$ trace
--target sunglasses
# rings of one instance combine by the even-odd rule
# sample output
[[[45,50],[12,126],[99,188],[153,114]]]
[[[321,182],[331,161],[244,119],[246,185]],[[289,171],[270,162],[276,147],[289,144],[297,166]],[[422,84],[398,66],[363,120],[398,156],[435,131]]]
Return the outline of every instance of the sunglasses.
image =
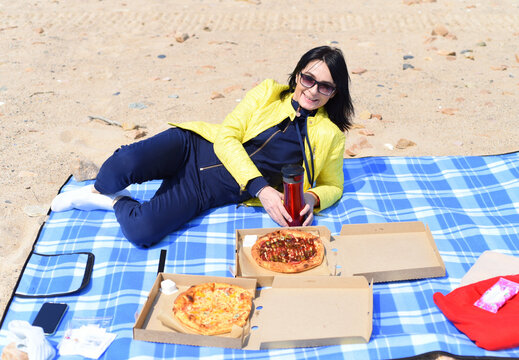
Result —
[[[320,82],[316,80],[311,76],[303,73],[300,73],[300,84],[306,88],[312,88],[316,83],[317,85],[317,89],[319,93],[326,96],[330,96],[336,91],[335,87],[329,84]]]

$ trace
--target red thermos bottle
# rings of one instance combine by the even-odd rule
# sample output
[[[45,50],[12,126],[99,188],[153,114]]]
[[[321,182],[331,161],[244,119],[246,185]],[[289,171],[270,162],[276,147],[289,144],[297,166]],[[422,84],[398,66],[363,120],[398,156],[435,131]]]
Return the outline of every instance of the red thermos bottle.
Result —
[[[289,226],[301,226],[304,221],[303,216],[299,215],[305,204],[303,193],[304,170],[302,166],[298,165],[285,165],[282,169],[284,192],[284,206],[292,218],[292,222],[289,222]]]

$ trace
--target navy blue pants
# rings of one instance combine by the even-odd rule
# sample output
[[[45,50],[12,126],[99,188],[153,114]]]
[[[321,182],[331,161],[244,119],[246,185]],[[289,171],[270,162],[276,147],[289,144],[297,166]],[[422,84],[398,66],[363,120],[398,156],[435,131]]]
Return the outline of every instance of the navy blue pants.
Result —
[[[251,197],[247,192],[240,192],[239,186],[214,154],[213,144],[194,133],[177,128],[171,128],[148,139],[119,148],[101,167],[94,186],[102,194],[113,194],[134,183],[141,183],[151,180],[163,179],[162,184],[150,200],[142,203],[128,197],[121,198],[114,204],[114,211],[123,233],[128,240],[138,246],[146,247],[152,245],[202,212],[211,208],[231,203],[239,203]]]

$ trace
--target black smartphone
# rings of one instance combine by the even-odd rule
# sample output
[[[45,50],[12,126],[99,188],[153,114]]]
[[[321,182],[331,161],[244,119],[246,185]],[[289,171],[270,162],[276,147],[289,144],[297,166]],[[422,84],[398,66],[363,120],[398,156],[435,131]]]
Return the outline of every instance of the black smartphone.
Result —
[[[69,305],[62,303],[44,303],[35,318],[32,324],[34,326],[38,326],[42,328],[45,334],[50,335],[54,334],[66,311]]]

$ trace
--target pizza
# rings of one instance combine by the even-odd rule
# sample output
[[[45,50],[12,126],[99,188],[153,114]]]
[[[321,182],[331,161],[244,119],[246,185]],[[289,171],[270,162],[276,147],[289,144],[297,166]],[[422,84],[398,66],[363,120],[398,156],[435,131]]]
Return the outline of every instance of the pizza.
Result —
[[[173,309],[173,313],[176,319],[185,327],[197,333],[204,335],[217,335],[230,333],[234,325],[241,327],[245,326],[252,308],[252,294],[240,286],[223,283],[215,283],[211,282],[192,286],[187,290],[178,295],[174,302]]]
[[[271,271],[285,273],[296,273],[308,270],[318,266],[322,263],[324,256],[324,247],[319,237],[310,233],[293,229],[282,229],[264,235],[258,238],[251,250],[251,255],[258,265]]]

